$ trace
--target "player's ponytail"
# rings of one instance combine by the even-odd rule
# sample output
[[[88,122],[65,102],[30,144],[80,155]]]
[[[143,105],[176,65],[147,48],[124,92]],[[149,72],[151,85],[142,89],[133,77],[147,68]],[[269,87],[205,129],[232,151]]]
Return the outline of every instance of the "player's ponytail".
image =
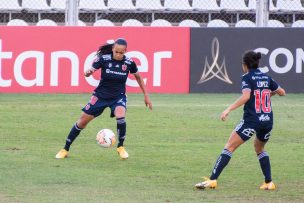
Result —
[[[105,44],[99,47],[99,49],[98,49],[96,54],[99,58],[101,55],[111,54],[112,52],[113,44],[107,44],[109,43]]]
[[[243,63],[247,65],[248,69],[257,69],[259,66],[259,61],[261,58],[261,54],[260,52],[248,51],[243,55]]]
[[[112,52],[112,51],[114,44],[123,45],[127,47],[127,42],[126,40],[122,38],[118,38],[114,43],[107,43],[103,45],[101,45],[97,51],[97,54],[96,54],[99,58],[102,55],[111,54]]]

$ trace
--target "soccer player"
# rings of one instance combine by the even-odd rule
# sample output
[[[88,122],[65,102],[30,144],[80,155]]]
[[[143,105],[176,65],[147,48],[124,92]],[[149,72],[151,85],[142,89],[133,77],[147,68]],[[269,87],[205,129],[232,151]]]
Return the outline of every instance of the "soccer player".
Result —
[[[102,114],[105,108],[109,107],[111,110],[111,117],[116,117],[117,125],[117,132],[119,140],[117,147],[117,151],[121,159],[127,159],[129,155],[123,146],[126,135],[126,106],[127,102],[126,91],[126,83],[129,73],[134,75],[144,95],[144,101],[151,111],[152,109],[152,104],[149,97],[144,83],[138,71],[138,69],[134,61],[127,57],[125,55],[127,48],[127,43],[125,39],[120,38],[115,41],[115,44],[106,44],[100,47],[97,52],[97,56],[90,69],[84,72],[85,77],[89,77],[93,73],[99,69],[101,69],[101,78],[99,84],[93,93],[90,100],[82,110],[83,112],[68,134],[64,148],[59,151],[56,155],[56,158],[60,159],[68,157],[70,147],[73,142],[90,121]]]
[[[272,182],[270,161],[268,153],[264,149],[265,145],[270,137],[273,124],[273,115],[270,97],[276,94],[283,96],[285,95],[285,90],[278,85],[273,79],[259,70],[259,61],[261,57],[261,53],[252,51],[246,51],[243,57],[243,64],[242,68],[245,73],[242,77],[242,96],[238,99],[225,110],[222,113],[220,117],[222,121],[226,120],[230,112],[243,105],[244,105],[244,111],[243,118],[233,131],[221,154],[218,158],[213,168],[210,178],[205,178],[204,182],[197,183],[195,187],[199,189],[212,188],[217,188],[217,179],[231,158],[234,151],[242,144],[251,138],[255,133],[254,148],[266,181],[261,185],[260,189],[267,190],[273,190],[276,188],[274,183]]]

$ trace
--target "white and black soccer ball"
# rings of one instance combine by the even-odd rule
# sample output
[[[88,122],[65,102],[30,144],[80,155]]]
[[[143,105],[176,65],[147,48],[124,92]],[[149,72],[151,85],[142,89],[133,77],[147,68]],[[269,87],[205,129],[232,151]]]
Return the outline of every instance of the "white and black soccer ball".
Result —
[[[113,131],[109,129],[103,129],[99,131],[96,136],[96,140],[98,145],[105,148],[108,148],[112,146],[116,143],[115,135]]]

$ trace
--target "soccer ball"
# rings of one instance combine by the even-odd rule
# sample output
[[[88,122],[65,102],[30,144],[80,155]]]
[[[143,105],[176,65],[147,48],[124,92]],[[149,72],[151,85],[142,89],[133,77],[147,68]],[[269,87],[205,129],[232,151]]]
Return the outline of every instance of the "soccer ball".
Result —
[[[96,138],[97,144],[101,146],[101,147],[108,148],[114,145],[116,141],[114,132],[112,130],[108,129],[103,129],[101,130],[97,133]]]

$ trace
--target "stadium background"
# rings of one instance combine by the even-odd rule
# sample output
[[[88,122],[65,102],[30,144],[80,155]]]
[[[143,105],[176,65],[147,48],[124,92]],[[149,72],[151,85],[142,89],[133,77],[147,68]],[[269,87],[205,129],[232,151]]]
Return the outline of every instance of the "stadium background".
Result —
[[[263,54],[262,67],[286,87],[288,92],[304,92],[303,84],[303,71],[304,53],[302,43],[304,15],[304,8],[300,0],[255,1],[233,0],[212,1],[198,0],[161,1],[157,0],[113,0],[71,1],[55,0],[49,1],[39,0],[7,1],[1,0],[0,4],[1,8],[0,19],[3,25],[0,30],[0,43],[3,56],[1,67],[0,88],[1,92],[58,92],[65,93],[90,92],[92,88],[98,84],[98,74],[87,79],[82,77],[82,72],[89,67],[94,57],[94,53],[99,45],[122,36],[126,38],[130,45],[128,55],[134,59],[139,65],[139,69],[144,76],[150,92],[161,93],[219,92],[239,92],[238,70],[239,62],[243,51],[250,49],[260,50]],[[201,75],[206,67],[206,62],[216,64],[206,77],[204,82],[197,85],[199,78],[190,75]],[[140,92],[135,81],[130,77],[127,84],[129,92]],[[218,45],[216,49],[211,47],[212,41],[215,37]],[[230,81],[221,80],[225,71]],[[229,52],[230,46],[235,46],[233,52]],[[218,58],[212,56],[212,52],[217,52]],[[223,69],[219,69],[221,63],[225,63]],[[261,28],[252,31],[253,27]]]
[[[252,0],[223,0],[217,1],[189,0],[90,0],[70,1],[58,0],[0,0],[0,163],[0,202],[199,202],[203,200],[210,202],[303,202],[303,124],[302,120],[304,96],[303,75],[304,52],[303,38],[304,16],[303,1],[297,0],[256,1]],[[138,64],[142,75],[146,81],[154,106],[153,112],[145,112],[141,94],[128,94],[128,137],[126,144],[131,159],[120,163],[114,150],[101,150],[94,141],[96,132],[105,127],[115,130],[115,122],[104,116],[93,122],[82,134],[73,147],[70,159],[59,162],[53,157],[60,148],[71,126],[79,116],[79,110],[87,101],[98,80],[98,73],[86,80],[82,75],[84,69],[89,67],[98,45],[121,36],[129,41],[128,53]],[[219,190],[198,192],[192,187],[204,175],[208,175],[216,158],[233,127],[242,115],[242,109],[232,113],[229,121],[222,123],[218,120],[219,113],[239,95],[239,80],[241,73],[241,54],[248,49],[257,49],[263,53],[261,64],[265,70],[285,87],[289,96],[282,98],[274,97],[275,127],[268,147],[272,162],[273,172],[278,189],[272,193],[257,190],[262,176],[251,143],[247,143],[238,150],[226,171],[221,175]],[[130,76],[128,83],[128,93],[141,92]],[[204,70],[212,70],[204,82],[200,83]],[[189,93],[214,93],[238,93],[234,94],[190,94]],[[40,94],[36,93],[82,93],[78,94]]]

